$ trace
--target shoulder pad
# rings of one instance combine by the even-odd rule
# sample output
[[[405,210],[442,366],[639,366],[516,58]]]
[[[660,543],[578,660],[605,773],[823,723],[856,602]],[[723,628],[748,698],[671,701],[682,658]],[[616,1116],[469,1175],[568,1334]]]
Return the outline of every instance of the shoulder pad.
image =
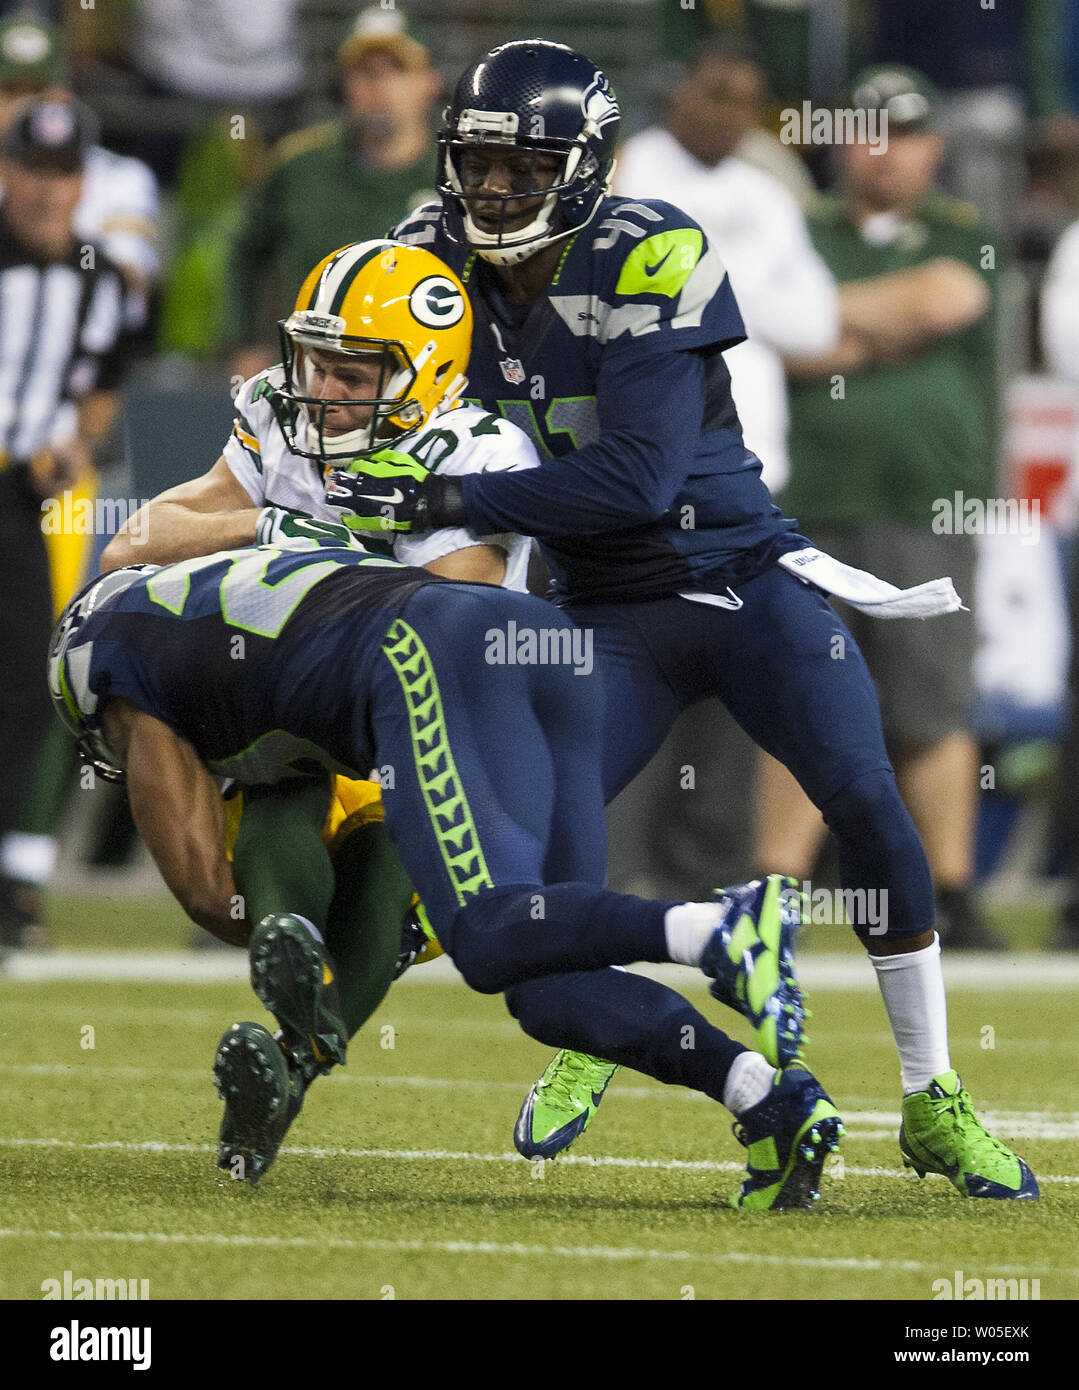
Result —
[[[610,264],[602,279],[608,293],[624,297],[644,295],[676,298],[679,294],[705,252],[705,238],[699,226],[692,217],[670,204],[656,200],[608,199],[604,203],[592,234],[592,250]]]
[[[603,200],[591,229],[598,249],[604,249],[604,244],[610,244],[610,237],[600,233],[614,230],[637,238],[673,228],[697,225],[693,218],[675,206],[660,200],[623,197],[610,197]]]
[[[411,212],[395,226],[392,233],[393,239],[412,245],[426,245],[433,242],[441,226],[443,213],[441,201],[426,202]]]

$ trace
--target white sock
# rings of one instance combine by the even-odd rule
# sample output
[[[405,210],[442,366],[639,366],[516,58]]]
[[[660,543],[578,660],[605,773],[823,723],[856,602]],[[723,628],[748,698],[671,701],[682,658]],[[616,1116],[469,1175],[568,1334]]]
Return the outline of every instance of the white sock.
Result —
[[[686,902],[666,910],[664,921],[667,947],[670,961],[692,966],[698,966],[705,946],[722,919],[723,907],[720,903],[698,903]]]
[[[39,886],[45,885],[52,876],[58,853],[58,842],[52,835],[34,834],[12,830],[6,834],[0,842],[0,871],[12,878]]]
[[[747,1051],[738,1055],[731,1067],[724,1086],[723,1103],[736,1117],[766,1098],[777,1072],[760,1053]]]
[[[317,943],[324,946],[324,940],[322,935],[315,925],[307,918],[299,914],[289,914],[305,926]]]
[[[899,1056],[904,1093],[925,1089],[932,1078],[951,1069],[947,1033],[947,1013],[939,937],[935,936],[932,945],[915,952],[869,957],[875,971]]]

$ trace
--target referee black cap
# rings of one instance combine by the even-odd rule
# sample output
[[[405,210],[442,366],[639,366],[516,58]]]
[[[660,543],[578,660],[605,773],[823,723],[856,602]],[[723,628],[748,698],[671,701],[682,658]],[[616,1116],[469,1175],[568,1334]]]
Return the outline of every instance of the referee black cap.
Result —
[[[97,122],[92,112],[81,103],[74,101],[34,100],[19,110],[4,138],[2,148],[4,156],[26,168],[59,173],[77,173],[84,167],[87,153],[97,133]]]

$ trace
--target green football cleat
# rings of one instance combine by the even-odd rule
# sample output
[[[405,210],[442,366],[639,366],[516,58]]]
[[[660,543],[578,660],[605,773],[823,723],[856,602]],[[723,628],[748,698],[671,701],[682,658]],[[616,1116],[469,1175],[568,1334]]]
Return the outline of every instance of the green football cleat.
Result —
[[[976,1116],[970,1097],[955,1070],[933,1078],[926,1089],[903,1096],[899,1143],[905,1166],[913,1168],[921,1179],[928,1172],[943,1174],[965,1197],[1006,1199],[1035,1201],[1040,1197],[1037,1181],[1025,1162],[992,1136]]]
[[[266,916],[254,929],[250,943],[251,984],[258,998],[276,1018],[282,1030],[284,1045],[299,1067],[306,1083],[346,1061],[347,1035],[331,959],[299,919],[290,914]]]
[[[214,1079],[219,1096],[226,1104],[220,1131],[217,1166],[228,1171],[236,1179],[255,1186],[274,1161],[285,1133],[301,1107],[305,1088],[298,1068],[288,1057],[277,1040],[263,1026],[249,1021],[232,1024],[220,1041],[214,1061]]]
[[[736,1138],[748,1149],[747,1175],[731,1205],[744,1210],[776,1210],[811,1209],[819,1197],[820,1175],[828,1155],[837,1150],[844,1128],[836,1108],[811,1073],[798,1063],[776,1073],[769,1095],[741,1115],[733,1127]]]
[[[770,875],[766,879],[718,891],[715,898],[726,910],[702,955],[699,967],[713,982],[709,989],[714,997],[745,1017],[754,1030],[756,1048],[772,1066],[785,1067],[797,1057],[808,1040],[803,1033],[807,1010],[794,974],[793,951],[796,933],[801,920],[802,898],[796,879]]]
[[[568,1148],[586,1129],[619,1066],[591,1055],[560,1049],[528,1094],[519,1113],[514,1132],[514,1145],[525,1158],[553,1158]]]

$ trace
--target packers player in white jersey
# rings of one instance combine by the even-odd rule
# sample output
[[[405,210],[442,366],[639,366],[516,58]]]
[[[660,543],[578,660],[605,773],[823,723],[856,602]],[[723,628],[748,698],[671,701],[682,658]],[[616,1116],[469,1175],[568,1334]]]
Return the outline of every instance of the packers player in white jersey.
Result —
[[[539,462],[532,442],[515,426],[462,401],[473,320],[465,288],[445,264],[421,248],[374,240],[342,247],[312,269],[281,329],[282,363],[245,382],[237,395],[235,424],[221,456],[206,474],[160,494],[113,539],[102,558],[103,571],[134,563],[171,563],[233,547],[326,533],[348,541],[347,515],[326,501],[327,475],[355,460],[388,476],[532,468]],[[345,1043],[377,1008],[395,974],[408,964],[441,954],[383,828],[378,782],[337,779],[328,810],[319,790],[300,783],[227,802],[226,832],[245,911],[236,938],[245,941],[253,925],[289,902],[315,944],[310,948],[292,922],[252,959],[252,985],[279,1022],[293,1083],[288,1107],[268,1116],[256,1085],[266,1048],[279,1046],[258,1024],[237,1024],[223,1037],[214,1071],[226,1102],[218,1163],[255,1182],[269,1166],[311,1080],[345,1058]],[[459,527],[416,536],[395,534],[390,514],[383,533],[358,532],[362,543],[449,578],[525,588],[529,542],[515,535],[477,536]],[[594,1059],[561,1052],[546,1072],[571,1122],[588,1108],[573,1099],[581,1077],[594,1088]],[[314,820],[333,857],[332,883],[301,850]]]

